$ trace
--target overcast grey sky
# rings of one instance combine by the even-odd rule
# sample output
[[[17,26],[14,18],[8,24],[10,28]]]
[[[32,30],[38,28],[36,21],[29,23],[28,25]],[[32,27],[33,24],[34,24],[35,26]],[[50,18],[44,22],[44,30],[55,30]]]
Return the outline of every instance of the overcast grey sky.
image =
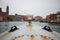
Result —
[[[6,12],[6,6],[9,5],[9,14],[16,14],[14,13],[26,15],[27,14],[32,14],[36,16],[37,15],[44,17],[49,14],[52,13],[57,13],[55,12],[60,11],[60,0],[0,0],[0,6],[4,12],[5,10]]]

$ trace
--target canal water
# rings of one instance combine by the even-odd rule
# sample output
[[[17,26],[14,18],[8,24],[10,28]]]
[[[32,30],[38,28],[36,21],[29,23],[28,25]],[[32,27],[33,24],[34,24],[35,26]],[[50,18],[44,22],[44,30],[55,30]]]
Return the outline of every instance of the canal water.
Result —
[[[11,27],[15,25],[16,26],[23,25],[27,23],[28,22],[21,22],[17,21],[19,22],[0,22],[0,34],[6,31],[9,31]],[[37,25],[43,27],[47,25],[48,26],[54,31],[59,32],[60,34],[60,26],[56,25],[51,25],[47,23],[36,22],[32,22],[32,25]]]

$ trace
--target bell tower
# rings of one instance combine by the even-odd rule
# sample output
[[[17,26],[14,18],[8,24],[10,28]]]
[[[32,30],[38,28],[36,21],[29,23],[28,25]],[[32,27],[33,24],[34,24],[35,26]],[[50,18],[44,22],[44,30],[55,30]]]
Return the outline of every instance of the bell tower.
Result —
[[[6,13],[9,14],[9,6],[7,6],[6,9]]]
[[[2,8],[0,8],[0,12],[2,12]]]

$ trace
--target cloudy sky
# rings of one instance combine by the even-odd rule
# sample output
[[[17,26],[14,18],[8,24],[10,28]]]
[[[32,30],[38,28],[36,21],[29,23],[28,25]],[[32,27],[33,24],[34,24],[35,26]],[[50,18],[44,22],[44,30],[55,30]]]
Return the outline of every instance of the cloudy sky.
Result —
[[[13,14],[13,15],[17,13],[18,14],[24,15],[31,14],[36,16],[36,15],[44,17],[47,17],[45,16],[51,13],[57,13],[55,12],[60,11],[60,0],[0,0],[0,6],[5,13],[6,10],[6,6],[9,5],[9,14]]]

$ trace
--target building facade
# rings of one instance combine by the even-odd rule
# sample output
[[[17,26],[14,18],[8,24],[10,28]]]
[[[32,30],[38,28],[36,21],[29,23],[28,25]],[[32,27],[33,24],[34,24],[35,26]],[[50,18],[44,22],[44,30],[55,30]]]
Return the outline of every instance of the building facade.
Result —
[[[51,14],[47,16],[46,15],[46,20],[48,20],[48,23],[53,24],[60,25],[60,13],[55,13],[57,14]]]
[[[5,17],[5,16],[9,15],[9,6],[6,7],[6,12],[3,12],[1,7],[0,9],[0,21],[4,21]]]
[[[38,16],[34,17],[35,22],[36,21],[38,21],[42,20],[42,17],[41,16]]]

